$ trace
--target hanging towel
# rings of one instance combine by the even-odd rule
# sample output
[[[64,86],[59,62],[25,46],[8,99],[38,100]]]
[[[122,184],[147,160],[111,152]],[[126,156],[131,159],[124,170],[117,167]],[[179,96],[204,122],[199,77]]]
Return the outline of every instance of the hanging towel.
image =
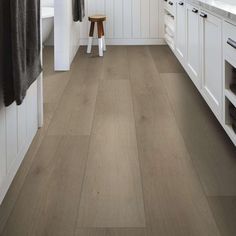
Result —
[[[10,6],[10,1],[6,0],[2,0],[1,2],[0,0],[0,15],[2,24],[0,36],[0,69],[1,89],[1,93],[3,93],[3,97],[4,103],[7,106],[11,104],[14,100],[15,96],[13,82],[13,74],[12,59],[11,36],[10,23],[11,25]]]
[[[73,20],[76,22],[80,21],[81,23],[85,15],[85,7],[84,0],[72,0],[73,17]]]
[[[4,101],[6,106],[8,106],[15,101],[19,106],[22,102],[26,95],[27,90],[40,74],[42,70],[41,64],[40,51],[41,46],[40,39],[40,0],[3,0],[4,2],[4,28],[7,33],[4,37],[3,41],[5,50],[4,57],[7,55],[7,59],[5,62],[6,66],[3,72],[4,78],[3,77],[4,91]]]

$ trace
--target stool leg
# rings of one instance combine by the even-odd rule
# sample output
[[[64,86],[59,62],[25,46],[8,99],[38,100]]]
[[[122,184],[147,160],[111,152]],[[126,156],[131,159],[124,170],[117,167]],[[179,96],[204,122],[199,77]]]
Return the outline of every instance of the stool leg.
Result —
[[[103,47],[103,51],[106,51],[106,47],[105,38],[104,26],[103,23],[101,23],[102,27],[102,37]]]
[[[105,36],[102,36],[103,50],[104,51],[106,51],[106,47]]]
[[[98,42],[99,52],[99,56],[102,57],[103,55],[103,48],[102,33],[102,27],[101,22],[99,22],[97,23],[98,31]]]
[[[89,37],[87,49],[87,53],[90,54],[92,49],[92,45],[93,37]]]
[[[89,36],[88,46],[87,49],[87,53],[91,53],[92,45],[93,38],[94,32],[94,30],[95,22],[91,22]]]

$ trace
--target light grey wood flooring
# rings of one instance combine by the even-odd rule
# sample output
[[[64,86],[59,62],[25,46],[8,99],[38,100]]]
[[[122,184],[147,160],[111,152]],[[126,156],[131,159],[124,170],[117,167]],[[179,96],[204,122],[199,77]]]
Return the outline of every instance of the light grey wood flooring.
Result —
[[[100,83],[97,99],[97,103],[90,143],[87,166],[79,209],[78,225],[82,227],[145,227],[145,219],[143,197],[139,163],[134,119],[130,84],[128,80],[109,80]]]
[[[0,208],[0,235],[9,236],[122,236],[236,236],[235,218],[236,214],[236,150],[195,87],[175,57],[167,46],[109,46],[104,58],[99,58],[95,49],[92,55],[87,55],[85,47],[80,49],[74,61],[70,72],[53,72],[53,48],[44,48],[44,101],[45,125],[38,132]]]

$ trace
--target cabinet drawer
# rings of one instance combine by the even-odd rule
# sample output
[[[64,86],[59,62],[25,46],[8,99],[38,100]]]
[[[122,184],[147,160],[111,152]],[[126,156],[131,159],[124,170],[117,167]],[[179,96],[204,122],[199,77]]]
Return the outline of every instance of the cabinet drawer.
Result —
[[[224,46],[225,54],[229,57],[234,61],[236,62],[236,26],[231,24],[227,22],[224,22]]]
[[[164,8],[170,13],[174,16],[175,16],[175,0],[163,0],[164,2]]]

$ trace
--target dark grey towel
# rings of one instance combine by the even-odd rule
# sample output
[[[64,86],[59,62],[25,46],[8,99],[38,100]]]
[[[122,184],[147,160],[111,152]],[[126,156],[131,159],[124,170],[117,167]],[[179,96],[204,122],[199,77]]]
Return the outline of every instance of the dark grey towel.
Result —
[[[42,71],[40,55],[40,0],[3,0],[3,10],[4,14],[3,19],[3,27],[6,34],[1,37],[1,42],[6,60],[4,60],[3,80],[4,90],[4,104],[7,106],[16,101],[17,105],[21,104],[26,95],[27,90],[30,86],[37,78]]]
[[[1,92],[3,92],[3,96],[4,104],[7,106],[11,104],[14,100],[15,96],[13,82],[13,74],[12,59],[11,36],[10,23],[11,25],[10,12],[10,1],[6,0],[1,0],[0,3],[0,13],[1,21],[0,46],[0,70],[1,88]]]
[[[76,22],[80,21],[81,23],[85,15],[85,9],[84,0],[72,0],[73,16],[73,20]]]

